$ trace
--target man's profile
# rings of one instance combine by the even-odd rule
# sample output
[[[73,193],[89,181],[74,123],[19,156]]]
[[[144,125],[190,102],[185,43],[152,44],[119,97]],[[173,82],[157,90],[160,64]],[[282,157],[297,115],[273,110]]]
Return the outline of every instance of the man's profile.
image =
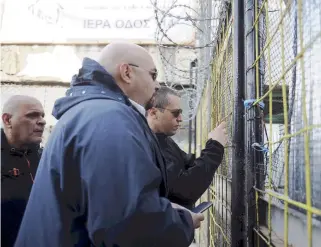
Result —
[[[48,247],[91,246],[108,246],[135,247],[166,246],[187,247],[192,241],[195,229],[203,219],[202,215],[192,213],[184,209],[174,208],[166,197],[168,191],[165,164],[157,144],[144,116],[146,105],[150,102],[159,86],[157,79],[157,70],[152,58],[144,48],[130,43],[116,42],[108,45],[103,49],[97,61],[85,57],[78,74],[73,77],[70,88],[66,93],[66,97],[57,100],[52,113],[59,120],[48,141],[41,160],[31,195],[15,246],[20,247],[44,246]]]

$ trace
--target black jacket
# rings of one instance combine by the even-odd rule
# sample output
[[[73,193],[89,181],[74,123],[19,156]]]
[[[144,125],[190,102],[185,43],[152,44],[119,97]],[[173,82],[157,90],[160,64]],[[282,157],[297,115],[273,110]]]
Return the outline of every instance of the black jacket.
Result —
[[[133,106],[114,81],[111,75],[95,61],[85,58],[78,75],[74,77],[66,96],[56,101],[53,112],[58,121],[44,150],[35,181],[17,239],[15,247],[86,247],[90,246],[123,247],[187,247],[192,242],[194,231],[191,215],[187,211],[173,209],[167,198],[167,187],[165,162],[145,118]]]
[[[37,169],[41,154],[42,149],[40,149],[38,145],[36,145],[27,150],[18,150],[9,146],[5,135],[3,129],[1,129],[1,246],[6,247],[12,247],[14,244],[25,209],[33,183],[30,173],[34,177]]]
[[[205,148],[203,149],[199,158],[195,159],[195,155],[191,156],[182,151],[172,138],[168,137],[163,134],[156,134],[164,156],[166,161],[169,192],[168,198],[173,202],[191,209],[193,205],[209,187],[213,179],[214,174],[222,161],[224,153],[224,147],[218,142],[211,139],[207,141]]]

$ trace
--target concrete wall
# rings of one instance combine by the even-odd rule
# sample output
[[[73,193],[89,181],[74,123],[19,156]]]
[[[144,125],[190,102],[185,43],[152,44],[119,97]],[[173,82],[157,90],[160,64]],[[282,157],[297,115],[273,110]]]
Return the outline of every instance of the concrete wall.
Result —
[[[20,82],[27,83],[34,82],[38,83],[47,82],[54,82],[69,83],[71,76],[77,72],[84,57],[97,58],[103,46],[99,45],[88,45],[66,46],[59,45],[55,46],[34,45],[30,46],[12,46],[6,45],[1,47],[1,75],[2,81],[9,82]],[[195,55],[192,50],[185,49],[181,48],[179,53],[169,49],[162,50],[162,54],[170,60],[173,65],[183,69],[189,69],[189,62]],[[159,71],[158,81],[164,82],[164,70],[161,61],[161,56],[158,47],[154,45],[144,46],[152,56]],[[182,82],[182,80],[176,76],[169,76],[169,80],[174,82],[177,81]]]
[[[307,219],[306,215],[292,209],[289,209],[288,228],[288,232],[289,240],[288,238],[289,246],[294,247],[303,247],[308,246]],[[285,246],[283,241],[284,237],[284,210],[283,206],[274,204],[271,209],[271,222],[272,228],[274,232],[274,236],[273,242],[278,246]],[[316,247],[320,246],[321,240],[321,222],[314,219],[312,222],[312,247]]]

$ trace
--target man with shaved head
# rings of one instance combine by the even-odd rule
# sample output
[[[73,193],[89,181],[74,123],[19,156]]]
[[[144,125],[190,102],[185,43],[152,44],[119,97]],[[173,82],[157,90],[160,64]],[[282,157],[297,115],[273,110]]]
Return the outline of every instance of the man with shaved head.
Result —
[[[42,136],[44,129],[46,123],[44,119],[44,112],[42,104],[36,99],[32,97],[20,95],[17,95],[10,98],[4,105],[2,115],[1,144],[1,246],[8,247],[13,247],[30,193],[34,178],[40,158],[41,150],[39,145],[42,140]]]
[[[166,169],[156,138],[150,129],[144,116],[146,107],[159,87],[157,80],[157,71],[152,58],[144,48],[131,43],[117,42],[108,45],[103,49],[97,61],[85,57],[78,74],[74,76],[65,97],[56,101],[52,114],[59,120],[46,145],[37,173],[35,181],[15,246],[20,247],[44,246],[49,247],[91,246],[126,247],[188,247],[194,236],[194,229],[198,227],[203,219],[202,215],[193,213],[177,206],[166,199],[168,192]]]

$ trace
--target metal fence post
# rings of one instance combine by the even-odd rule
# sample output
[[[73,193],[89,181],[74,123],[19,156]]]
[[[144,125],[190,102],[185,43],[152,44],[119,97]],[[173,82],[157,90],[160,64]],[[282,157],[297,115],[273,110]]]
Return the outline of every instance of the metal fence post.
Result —
[[[245,108],[245,120],[244,124],[245,134],[244,141],[245,139],[245,187],[245,230],[244,232],[246,240],[246,246],[251,247],[255,246],[254,241],[255,238],[254,233],[254,229],[256,225],[256,197],[254,186],[260,187],[262,180],[256,172],[259,164],[263,162],[262,158],[262,154],[255,150],[252,146],[255,142],[261,144],[262,140],[262,133],[260,125],[261,121],[260,110],[258,106],[251,104],[260,96],[255,92],[260,92],[260,88],[257,88],[256,87],[257,74],[256,73],[257,66],[254,66],[255,62],[257,64],[255,50],[257,43],[254,26],[255,15],[257,7],[254,0],[247,0],[245,7],[245,55],[246,59],[245,62],[246,66],[245,69],[246,73],[245,78],[245,99],[248,103]],[[258,81],[258,85],[260,86],[260,82]]]
[[[243,226],[244,222],[245,207],[244,194],[244,151],[244,109],[243,104],[245,79],[244,36],[244,1],[234,0],[233,4],[233,71],[234,94],[235,96],[234,105],[233,140],[232,140],[235,147],[235,152],[233,152],[232,180],[231,211],[232,211],[231,226],[231,239],[232,243],[231,246],[236,247],[240,247],[244,246],[244,236],[243,234],[244,230]]]
[[[188,139],[189,143],[188,144],[188,154],[191,154],[192,152],[193,133],[193,131],[196,132],[196,129],[193,130],[193,121],[195,121],[196,117],[196,115],[194,119],[192,113],[189,113],[188,135]],[[194,87],[192,86],[195,86],[197,82],[197,58],[190,63],[190,82],[189,87],[190,89]],[[192,103],[189,100],[189,107],[193,109]],[[194,142],[196,141],[194,137]],[[194,143],[193,147],[195,145]],[[194,152],[196,151],[195,149]],[[196,100],[195,98],[194,100]]]

